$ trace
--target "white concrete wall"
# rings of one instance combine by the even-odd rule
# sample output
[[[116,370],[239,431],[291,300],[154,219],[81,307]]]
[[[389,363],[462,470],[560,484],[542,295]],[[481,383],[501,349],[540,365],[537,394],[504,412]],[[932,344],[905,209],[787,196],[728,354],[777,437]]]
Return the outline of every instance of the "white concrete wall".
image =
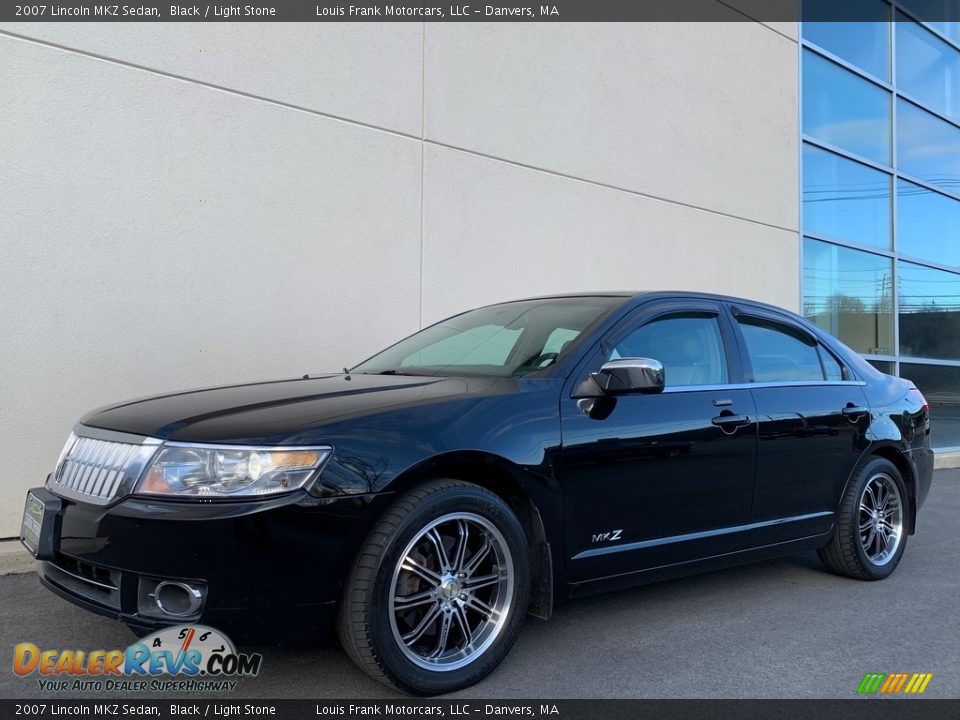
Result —
[[[118,399],[179,388],[339,369],[427,322],[480,303],[535,294],[595,289],[683,288],[742,294],[794,308],[798,306],[796,29],[748,22],[716,24],[586,25],[368,25],[12,24],[0,26],[0,453],[0,538],[17,534],[24,489],[43,482],[73,421],[89,408]]]

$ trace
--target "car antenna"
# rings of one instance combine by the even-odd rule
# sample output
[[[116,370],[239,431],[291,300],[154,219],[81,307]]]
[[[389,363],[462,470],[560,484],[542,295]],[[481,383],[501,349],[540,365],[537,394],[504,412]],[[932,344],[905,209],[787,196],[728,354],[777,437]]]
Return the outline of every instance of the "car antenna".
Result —
[[[345,377],[344,379],[348,381],[351,380],[350,372],[349,368],[345,367],[344,366],[343,371]]]

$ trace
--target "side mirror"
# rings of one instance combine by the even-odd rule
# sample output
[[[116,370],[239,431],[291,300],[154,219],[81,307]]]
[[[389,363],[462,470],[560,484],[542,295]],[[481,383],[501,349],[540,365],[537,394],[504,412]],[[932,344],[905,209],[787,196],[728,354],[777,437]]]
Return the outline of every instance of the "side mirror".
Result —
[[[664,388],[664,369],[662,363],[652,358],[636,357],[613,360],[604,364],[599,371],[590,375],[605,395],[612,396],[635,393],[660,393]]]

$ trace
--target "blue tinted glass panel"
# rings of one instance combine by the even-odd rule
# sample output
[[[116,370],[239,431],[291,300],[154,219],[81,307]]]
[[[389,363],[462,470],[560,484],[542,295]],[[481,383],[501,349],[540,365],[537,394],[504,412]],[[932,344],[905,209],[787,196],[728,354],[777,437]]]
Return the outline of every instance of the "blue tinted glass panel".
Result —
[[[809,239],[804,240],[803,273],[804,313],[807,318],[838,337],[857,352],[868,354],[889,355],[893,353],[892,259]]]
[[[898,183],[897,196],[897,231],[898,253],[946,265],[960,266],[960,201],[956,200],[901,179]]]
[[[897,82],[898,88],[930,108],[953,119],[960,119],[960,52],[918,24],[906,21],[906,16],[898,15],[897,30]]]
[[[803,131],[813,137],[886,165],[890,165],[890,94],[883,89],[806,49],[803,55]]]
[[[803,159],[803,222],[805,231],[887,249],[891,247],[891,191],[892,177],[888,174],[813,146],[805,144]]]
[[[920,266],[901,261],[898,268],[900,343],[900,354],[916,357],[960,360],[960,274]]]
[[[844,0],[844,11],[852,16],[872,21],[856,22],[804,22],[802,28],[804,38],[885,81],[889,80],[889,34],[890,6],[882,0]],[[803,13],[811,13],[811,17],[829,17],[830,13],[835,11],[836,0],[803,0]]]
[[[901,0],[900,5],[914,13],[928,24],[955,42],[960,42],[960,7],[955,0]]]
[[[960,367],[901,363],[901,376],[912,380],[924,395],[930,405],[931,421],[931,443],[935,448],[954,447],[960,446]]]
[[[956,43],[960,43],[960,22],[952,21],[932,21],[927,24],[935,28],[941,33],[951,40]],[[956,11],[956,6],[953,7]]]
[[[951,192],[960,194],[960,129],[902,99],[898,103],[898,130],[897,135],[898,169]]]

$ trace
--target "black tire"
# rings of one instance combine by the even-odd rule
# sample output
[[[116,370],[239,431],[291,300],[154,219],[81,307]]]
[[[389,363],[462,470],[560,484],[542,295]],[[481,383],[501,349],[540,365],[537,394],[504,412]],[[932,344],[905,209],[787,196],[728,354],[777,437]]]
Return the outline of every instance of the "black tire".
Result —
[[[855,472],[844,494],[837,516],[837,524],[833,538],[829,544],[818,550],[818,555],[826,567],[836,574],[860,580],[879,580],[888,577],[897,567],[905,549],[909,522],[909,499],[904,481],[896,466],[885,458],[871,457],[862,463]],[[883,516],[863,509],[870,504],[866,491],[868,484],[875,489],[878,482],[896,489],[888,502],[892,503],[895,498],[899,505],[899,519],[894,525],[899,524],[895,548],[885,553],[879,551],[882,541],[876,528],[885,522]],[[868,526],[862,535],[861,528],[865,522]],[[868,543],[867,539],[872,537],[873,541]]]
[[[338,614],[337,628],[340,642],[354,663],[377,680],[413,694],[434,696],[475,684],[498,666],[513,644],[525,617],[530,591],[529,546],[523,527],[503,499],[479,486],[455,480],[433,480],[403,495],[388,509],[370,533],[360,551],[348,579]],[[431,613],[439,613],[419,641],[406,642]],[[431,594],[414,609],[396,606],[416,594]],[[438,575],[435,579],[410,570],[411,563]],[[504,609],[486,616],[473,605]],[[438,649],[429,655],[420,647],[435,642]],[[433,662],[448,662],[448,667],[423,667]],[[460,534],[455,538],[449,533],[453,527]],[[437,549],[434,532],[444,550]],[[471,641],[476,630],[476,649]],[[442,571],[444,565],[455,570]]]

